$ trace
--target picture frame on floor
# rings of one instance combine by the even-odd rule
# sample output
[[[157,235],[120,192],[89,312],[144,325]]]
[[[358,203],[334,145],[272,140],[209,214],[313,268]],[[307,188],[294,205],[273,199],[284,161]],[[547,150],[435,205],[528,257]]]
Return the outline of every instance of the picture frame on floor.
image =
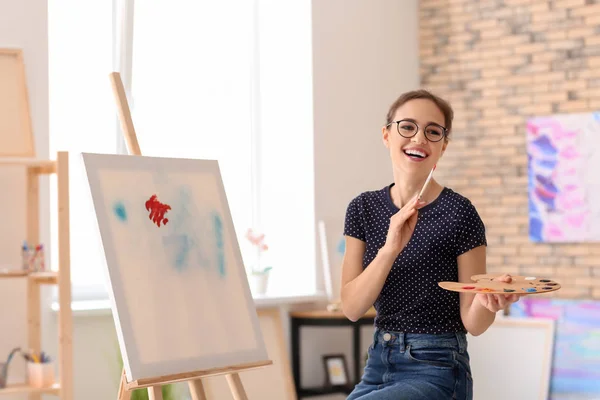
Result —
[[[347,388],[350,384],[350,380],[345,354],[330,354],[322,356],[325,370],[325,386],[332,388]]]

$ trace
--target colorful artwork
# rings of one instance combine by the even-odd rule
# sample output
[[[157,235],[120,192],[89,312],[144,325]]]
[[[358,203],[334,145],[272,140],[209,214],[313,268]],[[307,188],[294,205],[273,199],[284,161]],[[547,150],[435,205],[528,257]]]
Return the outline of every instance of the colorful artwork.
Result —
[[[444,289],[457,292],[477,292],[503,294],[504,293],[527,294],[539,294],[559,290],[561,285],[549,279],[545,279],[528,276],[513,275],[510,283],[494,280],[499,276],[494,274],[480,274],[471,276],[471,280],[477,283],[465,286],[464,283],[448,281],[439,282],[438,285]]]
[[[579,242],[600,241],[600,224],[592,222],[600,220],[600,181],[597,177],[597,173],[600,169],[600,112],[585,114],[557,115],[530,119],[527,123],[527,142],[529,185],[529,238],[535,242]]]
[[[222,181],[217,161],[83,154],[84,161],[106,261],[107,285],[128,380],[154,377],[266,360],[267,356]]]
[[[600,398],[600,301],[585,301],[526,297],[511,306],[511,316],[548,318],[556,320],[556,331],[551,380],[551,392],[554,399],[566,394],[596,395],[592,398]]]

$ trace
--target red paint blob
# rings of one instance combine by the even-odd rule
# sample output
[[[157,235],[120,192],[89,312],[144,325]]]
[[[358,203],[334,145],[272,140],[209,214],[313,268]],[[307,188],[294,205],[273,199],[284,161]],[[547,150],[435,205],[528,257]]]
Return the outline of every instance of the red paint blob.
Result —
[[[165,213],[172,208],[169,205],[159,202],[156,195],[154,193],[145,203],[146,210],[150,211],[149,218],[150,219],[160,227],[162,221],[163,225],[167,223],[168,219],[164,218]]]
[[[466,286],[462,287],[462,289],[471,290],[471,289],[475,289],[475,287],[473,286]]]

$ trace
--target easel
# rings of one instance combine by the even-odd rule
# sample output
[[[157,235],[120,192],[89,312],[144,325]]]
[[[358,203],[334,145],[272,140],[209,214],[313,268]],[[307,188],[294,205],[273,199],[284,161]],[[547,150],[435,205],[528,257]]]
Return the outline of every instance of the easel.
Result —
[[[274,364],[271,360],[266,360],[255,363],[188,372],[179,374],[143,379],[128,382],[124,368],[122,372],[118,396],[118,400],[129,400],[131,396],[131,391],[136,389],[147,388],[150,400],[163,400],[161,386],[179,382],[188,382],[190,392],[193,400],[208,400],[201,379],[210,376],[225,375],[234,399],[239,400],[248,400],[238,372],[254,369]],[[110,76],[114,95],[116,99],[121,125],[129,153],[133,155],[142,156],[135,131],[124,87],[119,72],[112,72]]]

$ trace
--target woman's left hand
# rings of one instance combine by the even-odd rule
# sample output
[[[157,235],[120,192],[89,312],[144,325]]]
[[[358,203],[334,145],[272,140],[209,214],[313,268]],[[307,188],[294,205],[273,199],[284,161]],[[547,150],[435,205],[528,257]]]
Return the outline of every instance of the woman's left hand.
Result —
[[[513,294],[509,294],[505,295],[501,294],[492,294],[478,293],[475,297],[474,301],[479,301],[479,303],[490,311],[494,313],[504,309],[507,306],[518,301],[521,295]],[[512,277],[506,274],[501,276],[493,279],[499,281],[510,283],[512,281]]]

